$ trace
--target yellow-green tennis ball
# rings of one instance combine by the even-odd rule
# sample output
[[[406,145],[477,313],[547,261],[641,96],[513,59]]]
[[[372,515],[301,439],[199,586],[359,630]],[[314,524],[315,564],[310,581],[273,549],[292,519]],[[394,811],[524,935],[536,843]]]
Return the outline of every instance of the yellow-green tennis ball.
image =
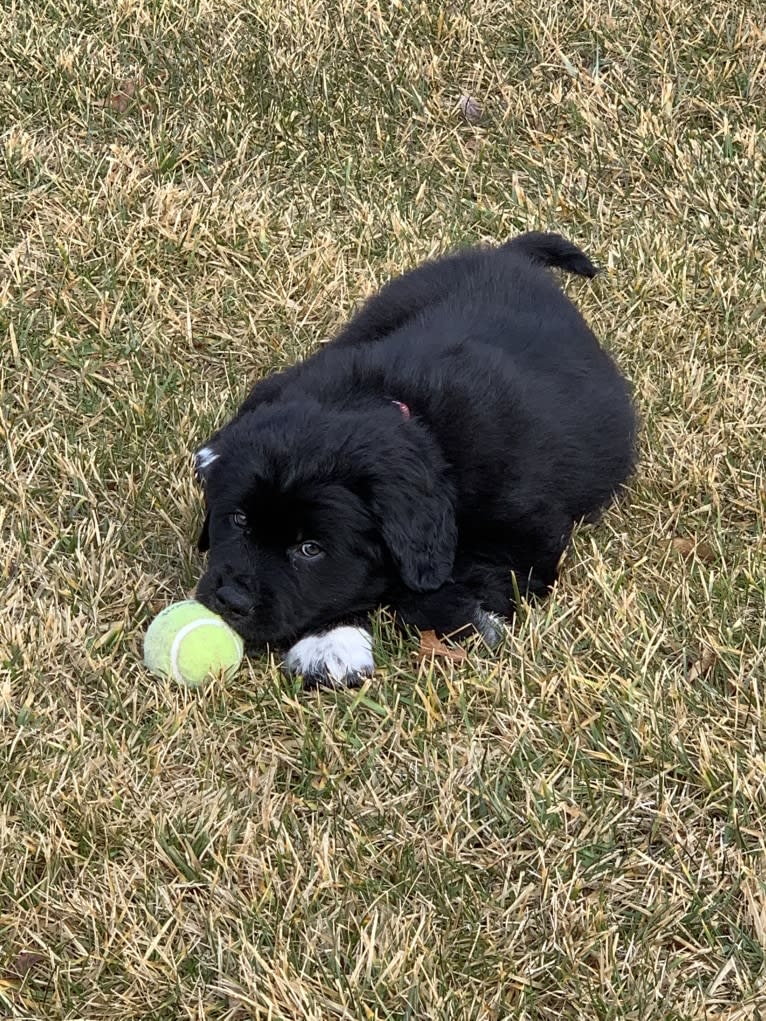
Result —
[[[169,605],[151,622],[144,639],[144,663],[149,670],[158,675],[168,677],[192,687],[197,687],[210,677],[223,673],[227,678],[233,676],[241,662],[244,652],[242,639],[222,618],[194,600],[187,600]]]

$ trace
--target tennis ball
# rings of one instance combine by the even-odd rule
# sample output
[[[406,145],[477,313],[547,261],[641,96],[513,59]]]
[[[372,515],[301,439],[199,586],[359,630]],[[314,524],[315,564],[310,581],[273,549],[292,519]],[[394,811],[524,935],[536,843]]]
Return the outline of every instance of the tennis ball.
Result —
[[[227,678],[233,676],[240,664],[244,652],[242,639],[223,619],[195,600],[187,600],[168,605],[150,624],[144,639],[144,663],[151,672],[161,676],[170,677],[191,687],[197,687],[213,675],[223,672]]]

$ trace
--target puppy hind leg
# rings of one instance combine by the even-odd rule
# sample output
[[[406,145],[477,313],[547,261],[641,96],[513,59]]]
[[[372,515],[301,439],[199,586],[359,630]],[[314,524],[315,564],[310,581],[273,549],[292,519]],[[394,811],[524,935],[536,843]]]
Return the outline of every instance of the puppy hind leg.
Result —
[[[497,616],[480,605],[480,601],[472,590],[458,582],[448,582],[437,590],[427,593],[409,593],[397,602],[395,608],[398,616],[405,625],[421,631],[434,631],[438,637],[459,641],[479,635],[491,648],[502,638],[502,627]]]
[[[549,593],[556,580],[555,565],[552,570],[546,570],[541,573],[534,570],[525,573],[506,564],[483,574],[481,586],[476,588],[481,609],[489,619],[486,625],[488,631],[493,625],[500,638],[506,624],[513,620],[520,600],[544,599]]]

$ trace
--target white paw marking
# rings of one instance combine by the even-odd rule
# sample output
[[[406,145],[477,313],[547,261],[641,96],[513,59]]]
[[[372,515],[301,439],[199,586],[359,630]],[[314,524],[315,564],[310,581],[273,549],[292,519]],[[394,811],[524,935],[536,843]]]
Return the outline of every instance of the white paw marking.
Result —
[[[210,447],[203,447],[196,453],[194,458],[196,470],[201,473],[208,468],[218,459],[219,455]]]
[[[490,611],[479,608],[475,617],[474,623],[480,633],[483,640],[491,649],[499,644],[506,632],[507,626],[507,622],[500,616]]]
[[[302,639],[290,648],[283,663],[289,673],[312,677],[325,678],[330,685],[343,686],[349,680],[355,680],[357,676],[370,676],[374,670],[371,635],[362,628],[343,625],[321,635],[312,635]]]

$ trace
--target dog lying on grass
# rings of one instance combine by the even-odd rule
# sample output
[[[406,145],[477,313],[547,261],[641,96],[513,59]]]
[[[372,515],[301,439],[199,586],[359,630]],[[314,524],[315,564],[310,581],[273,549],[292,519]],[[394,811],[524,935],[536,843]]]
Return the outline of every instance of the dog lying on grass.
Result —
[[[234,418],[197,451],[196,471],[204,486],[207,512],[198,547],[209,552],[208,567],[198,586],[198,598],[235,628],[251,648],[267,644],[286,650],[285,669],[302,675],[307,685],[351,686],[372,673],[374,665],[367,615],[379,605],[388,605],[406,625],[446,636],[479,633],[491,644],[499,638],[498,618],[511,617],[518,596],[545,595],[556,580],[558,563],[577,520],[597,514],[618,491],[634,467],[636,422],[629,385],[549,271],[550,266],[591,278],[598,272],[585,254],[559,235],[528,232],[499,247],[463,250],[426,264],[389,282],[363,306],[334,340],[306,360],[257,383]]]

